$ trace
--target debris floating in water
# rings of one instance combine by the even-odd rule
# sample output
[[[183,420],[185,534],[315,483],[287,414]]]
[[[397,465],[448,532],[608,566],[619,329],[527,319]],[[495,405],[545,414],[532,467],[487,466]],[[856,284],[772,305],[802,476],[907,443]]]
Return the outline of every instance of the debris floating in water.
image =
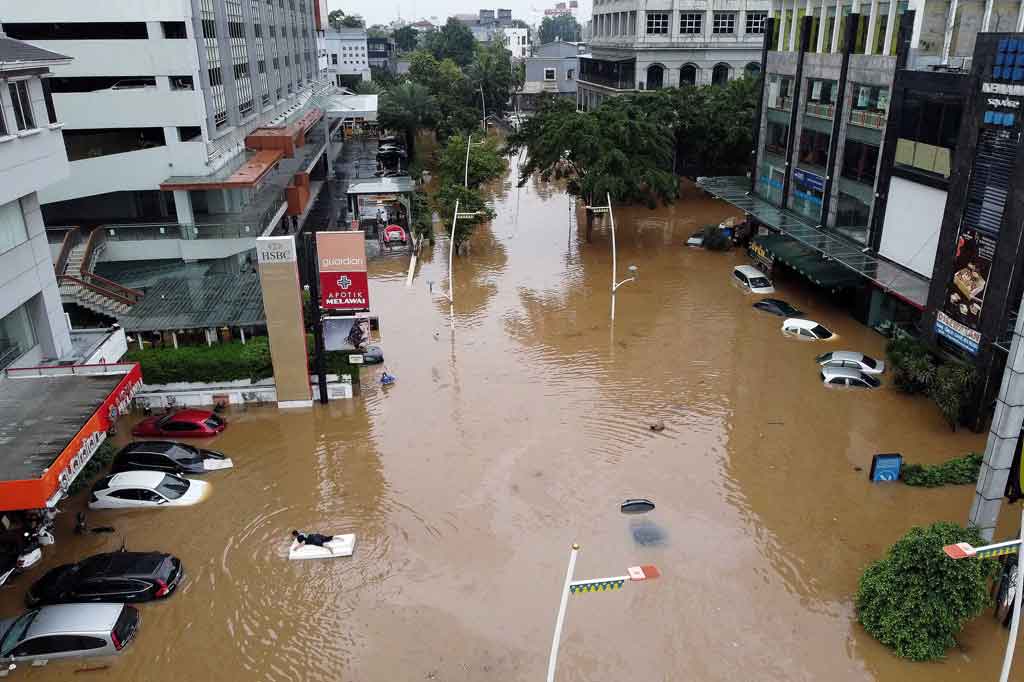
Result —
[[[390,374],[385,368],[380,378],[381,385],[390,385],[394,384],[397,379],[394,375]]]
[[[623,514],[640,514],[649,512],[655,509],[655,504],[650,500],[643,498],[636,498],[632,499],[628,499],[621,504],[620,509]]]
[[[666,427],[664,421],[658,420],[659,421],[649,424],[650,431],[659,432],[663,431]]]

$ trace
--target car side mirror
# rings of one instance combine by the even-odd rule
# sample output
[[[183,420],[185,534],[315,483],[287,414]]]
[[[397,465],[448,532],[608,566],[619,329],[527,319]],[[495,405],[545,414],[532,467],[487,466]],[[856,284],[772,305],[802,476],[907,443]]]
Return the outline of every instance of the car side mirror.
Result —
[[[161,504],[166,504],[169,502],[165,499],[162,498],[156,503]]]

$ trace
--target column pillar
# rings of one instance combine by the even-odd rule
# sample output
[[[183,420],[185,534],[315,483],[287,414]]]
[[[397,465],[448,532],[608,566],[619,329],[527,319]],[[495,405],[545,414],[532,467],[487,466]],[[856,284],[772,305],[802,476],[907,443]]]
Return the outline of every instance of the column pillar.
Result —
[[[874,38],[877,27],[878,4],[878,0],[870,0],[870,4],[868,28],[865,43],[864,54],[868,55],[872,54],[874,46]]]
[[[946,20],[941,58],[941,63],[946,66],[949,62],[952,38],[958,7],[958,0],[950,0],[949,8]]]
[[[779,14],[777,22],[779,27],[778,42],[777,40],[776,50],[781,51],[785,50],[785,37],[787,26],[785,19],[786,0],[780,0],[779,7]],[[1022,0],[1022,6],[1024,6],[1024,0]]]
[[[840,26],[843,14],[842,11],[842,0],[836,0],[835,7],[836,14],[831,39],[831,47],[830,52],[834,54],[839,51],[840,35]]]
[[[799,26],[799,15],[797,1],[793,0],[791,30],[789,38],[789,51],[795,51],[797,47],[797,36],[800,31]]]
[[[177,220],[178,224],[195,224],[194,215],[190,195],[188,190],[173,190],[173,196]]]
[[[986,0],[983,18],[981,32],[989,32],[989,28],[993,6],[993,0]]]
[[[1021,0],[1018,16],[1016,31],[1019,32],[1024,32],[1024,0]]]
[[[325,137],[325,147],[326,179],[331,181],[335,176],[332,160],[331,145],[332,145],[329,119],[326,113],[322,116],[322,126]]]
[[[896,20],[896,12],[897,2],[894,0],[889,0],[889,5],[887,19],[886,30],[883,45],[883,49],[882,53],[887,56],[891,54],[892,50],[892,41],[894,36],[894,32]]]
[[[828,11],[828,0],[821,0],[820,15],[818,32],[816,50],[817,53],[825,53],[825,35],[827,27]]]

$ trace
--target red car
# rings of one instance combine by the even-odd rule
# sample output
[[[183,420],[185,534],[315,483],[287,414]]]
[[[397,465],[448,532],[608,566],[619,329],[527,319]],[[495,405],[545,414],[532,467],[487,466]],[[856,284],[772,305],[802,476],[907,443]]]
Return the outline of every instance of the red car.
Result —
[[[185,409],[159,416],[148,417],[137,424],[132,431],[133,436],[150,437],[160,437],[164,436],[179,437],[212,437],[223,431],[227,427],[227,422],[213,412],[205,410]]]

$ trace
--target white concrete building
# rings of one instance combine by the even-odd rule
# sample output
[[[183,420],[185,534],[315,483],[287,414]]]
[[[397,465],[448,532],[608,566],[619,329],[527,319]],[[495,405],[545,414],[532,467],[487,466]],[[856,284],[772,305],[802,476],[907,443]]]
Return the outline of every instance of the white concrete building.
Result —
[[[501,28],[500,32],[503,44],[511,53],[514,60],[523,60],[531,55],[530,44],[529,29],[525,28]]]
[[[25,366],[42,364],[45,359],[68,358],[73,351],[69,329],[62,306],[38,198],[40,190],[67,177],[69,172],[60,123],[43,80],[51,68],[70,64],[70,58],[8,38],[0,30],[0,370],[14,364]]]
[[[327,72],[329,80],[339,87],[352,86],[359,81],[370,81],[371,77],[367,41],[367,32],[363,29],[341,29],[327,31],[325,38],[328,61]]]
[[[228,172],[244,158],[245,137],[258,127],[280,123],[288,113],[302,107],[318,84],[314,0],[126,0],[98,3],[75,0],[0,0],[0,17],[9,36],[74,58],[56,67],[51,82],[55,108],[64,125],[64,140],[70,162],[70,175],[39,192],[48,224],[116,220],[191,220],[192,206],[182,204],[188,193],[159,192],[162,181],[172,176],[206,177]]]
[[[766,21],[771,4],[769,0],[613,0],[595,0],[589,41],[593,54],[581,56],[577,91],[579,108],[585,110],[592,108],[606,97],[629,92],[690,84],[724,83],[747,72],[758,73]]]

